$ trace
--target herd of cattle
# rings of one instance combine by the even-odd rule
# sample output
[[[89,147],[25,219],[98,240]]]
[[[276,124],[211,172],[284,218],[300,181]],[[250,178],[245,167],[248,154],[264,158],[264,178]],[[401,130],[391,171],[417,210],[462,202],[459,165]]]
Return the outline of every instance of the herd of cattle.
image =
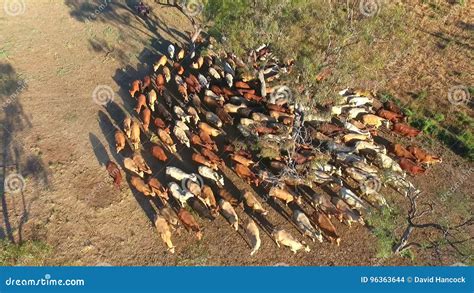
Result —
[[[341,239],[332,221],[337,220],[350,226],[354,223],[364,224],[363,215],[371,208],[379,208],[389,205],[380,191],[381,186],[390,186],[406,196],[408,192],[419,192],[407,179],[406,174],[415,175],[423,173],[429,165],[442,160],[414,145],[406,146],[388,141],[378,134],[383,131],[407,137],[416,137],[421,132],[404,123],[406,119],[400,108],[390,101],[381,103],[368,92],[350,89],[341,91],[338,103],[325,111],[331,115],[309,114],[305,107],[297,104],[279,91],[280,87],[267,88],[262,86],[277,81],[279,76],[291,70],[292,62],[279,62],[266,45],[254,50],[249,58],[250,66],[232,54],[217,55],[208,47],[204,53],[194,51],[189,53],[172,44],[154,65],[151,74],[131,83],[130,98],[135,104],[134,112],[123,121],[123,129],[117,129],[115,135],[117,153],[130,149],[132,154],[120,163],[134,189],[145,196],[161,200],[163,207],[157,213],[154,224],[171,254],[176,250],[170,237],[180,224],[201,239],[203,231],[198,217],[212,221],[221,214],[236,231],[242,226],[248,236],[252,255],[260,248],[261,242],[258,222],[253,215],[265,218],[269,210],[263,202],[270,200],[291,210],[291,218],[300,233],[314,241],[329,241],[338,245]],[[299,250],[310,251],[309,246],[282,228],[274,228],[271,234],[278,246],[287,246],[295,253]],[[173,165],[171,157],[183,150],[190,152],[195,173],[187,173]],[[233,194],[227,186],[224,167],[234,172],[249,186],[239,194]],[[107,163],[107,170],[117,186],[121,186],[122,172],[118,164],[111,161]],[[161,166],[161,170],[152,170],[142,154],[143,150]],[[244,224],[236,211],[241,207],[250,215]],[[165,170],[167,182],[159,182],[157,174]],[[144,148],[142,142],[146,137],[152,147]],[[307,207],[303,201],[311,204],[311,213]],[[323,186],[327,192],[316,191]],[[301,140],[301,128],[306,135]],[[249,74],[249,68],[254,70],[255,74]],[[259,67],[263,60],[266,66]],[[244,141],[240,145],[233,141]],[[261,151],[266,148],[274,152]],[[256,144],[259,148],[248,147]]]

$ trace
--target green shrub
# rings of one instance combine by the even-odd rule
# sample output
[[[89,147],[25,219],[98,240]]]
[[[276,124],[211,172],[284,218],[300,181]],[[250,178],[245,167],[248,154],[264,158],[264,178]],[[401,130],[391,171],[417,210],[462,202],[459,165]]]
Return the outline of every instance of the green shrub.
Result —
[[[380,211],[375,209],[369,212],[366,220],[368,225],[372,232],[377,238],[377,258],[386,258],[392,255],[392,251],[396,241],[396,237],[394,234],[397,224],[400,220],[400,216],[398,211],[394,209],[385,208]]]

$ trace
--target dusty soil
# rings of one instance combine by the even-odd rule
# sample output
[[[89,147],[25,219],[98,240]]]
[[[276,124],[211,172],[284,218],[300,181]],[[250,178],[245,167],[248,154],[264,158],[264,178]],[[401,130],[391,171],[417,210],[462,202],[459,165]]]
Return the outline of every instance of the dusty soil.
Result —
[[[184,43],[191,28],[189,21],[174,9],[156,5],[151,20],[146,21],[134,15],[131,1],[114,1],[103,8],[82,0],[51,1],[50,0],[25,1],[25,12],[19,16],[0,15],[0,67],[2,76],[11,80],[10,86],[0,91],[3,103],[0,122],[6,129],[2,143],[5,164],[26,178],[26,187],[23,193],[2,195],[2,212],[0,237],[16,241],[41,240],[52,246],[53,252],[45,265],[94,265],[101,263],[116,265],[273,265],[277,264],[330,266],[337,265],[395,265],[447,264],[451,259],[441,263],[428,252],[417,250],[415,260],[398,257],[383,260],[376,258],[376,238],[364,227],[357,225],[350,229],[342,225],[336,225],[344,240],[339,248],[326,243],[310,244],[312,252],[293,255],[288,249],[279,249],[268,235],[262,231],[262,249],[253,257],[249,256],[250,250],[242,234],[234,232],[222,217],[211,223],[200,221],[205,228],[203,241],[198,242],[191,234],[184,231],[173,237],[178,250],[174,256],[167,253],[150,220],[157,209],[157,203],[131,191],[126,182],[121,192],[113,188],[104,165],[110,159],[118,161],[113,145],[113,129],[132,105],[126,90],[131,80],[141,77],[150,70],[150,64],[170,41]],[[425,192],[424,196],[439,203],[441,214],[448,211],[436,195],[461,180],[458,190],[472,196],[473,182],[464,179],[462,171],[473,167],[442,146],[435,144],[429,146],[433,151],[444,156],[444,163],[434,167],[425,175],[415,179],[417,186]],[[115,94],[114,100],[106,107],[98,105],[91,97],[99,84],[111,87]],[[300,239],[304,239],[282,214],[271,207],[268,219],[272,224],[284,227]],[[407,93],[411,81],[395,77],[391,85],[395,92]],[[429,81],[437,78],[421,70],[414,57],[412,66]],[[27,80],[27,86],[12,102],[8,102],[19,87],[21,80]],[[438,60],[446,68],[453,62],[461,64],[464,60]],[[231,176],[229,180],[241,189],[239,181]],[[426,38],[434,43],[437,37],[426,34]],[[237,213],[244,219],[248,217],[240,208]],[[287,207],[280,205],[280,210],[290,212]],[[393,196],[395,202],[403,201]],[[420,233],[419,238],[428,237]]]

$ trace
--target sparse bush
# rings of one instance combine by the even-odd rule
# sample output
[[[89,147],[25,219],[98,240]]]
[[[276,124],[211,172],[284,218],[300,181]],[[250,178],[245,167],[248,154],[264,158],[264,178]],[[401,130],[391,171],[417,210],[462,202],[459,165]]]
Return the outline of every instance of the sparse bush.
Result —
[[[385,208],[381,210],[372,210],[368,215],[366,220],[371,229],[372,233],[377,237],[378,241],[377,243],[378,251],[376,256],[380,258],[386,258],[392,255],[392,251],[394,244],[395,246],[396,238],[394,232],[400,219],[398,211],[394,209]]]

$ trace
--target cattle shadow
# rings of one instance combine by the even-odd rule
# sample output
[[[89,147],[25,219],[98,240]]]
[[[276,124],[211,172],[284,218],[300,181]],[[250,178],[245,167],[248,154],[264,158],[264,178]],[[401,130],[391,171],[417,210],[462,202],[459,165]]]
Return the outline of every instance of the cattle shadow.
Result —
[[[125,188],[130,190],[135,199],[152,224],[156,214],[156,210],[153,206],[153,204],[160,208],[160,203],[147,197],[135,190],[131,182],[132,175],[129,174],[126,170],[123,163],[125,157],[130,157],[133,155],[133,151],[127,147],[124,151],[119,154],[117,154],[115,147],[115,140],[113,135],[110,135],[117,129],[114,123],[114,116],[121,113],[123,114],[123,111],[117,111],[107,112],[100,110],[98,114],[99,116],[99,125],[103,134],[106,138],[106,142],[109,147],[107,149],[94,134],[90,134],[91,145],[96,147],[94,151],[100,163],[105,162],[105,165],[109,160],[115,162],[121,169],[125,179],[122,183],[122,190]],[[105,109],[111,109],[109,107]],[[119,119],[116,116],[115,119]],[[104,152],[107,155],[103,155]],[[108,154],[111,154],[110,158]]]
[[[79,21],[88,24],[101,23],[109,25],[111,29],[116,30],[118,36],[115,41],[105,37],[95,36],[89,39],[90,49],[98,53],[102,52],[112,56],[124,66],[130,64],[130,52],[133,52],[138,47],[140,53],[137,59],[143,64],[149,64],[150,59],[154,58],[158,54],[164,54],[170,42],[160,34],[160,31],[166,33],[179,42],[183,44],[189,41],[191,33],[185,34],[180,31],[170,27],[157,15],[152,12],[161,9],[174,9],[178,10],[175,5],[169,5],[157,3],[148,3],[152,11],[148,17],[143,17],[136,12],[136,6],[140,1],[136,0],[116,1],[102,1],[95,4],[85,0],[65,0],[64,3],[70,8],[70,16]],[[137,31],[149,39],[147,43],[142,42],[143,36],[137,35]],[[120,48],[118,43],[123,43],[125,49]],[[145,46],[145,50],[140,49]]]

